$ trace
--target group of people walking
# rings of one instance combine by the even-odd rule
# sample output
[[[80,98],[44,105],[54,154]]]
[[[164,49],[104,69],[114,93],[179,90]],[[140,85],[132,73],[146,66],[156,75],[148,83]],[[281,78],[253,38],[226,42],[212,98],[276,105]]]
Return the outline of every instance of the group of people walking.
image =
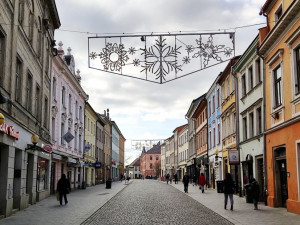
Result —
[[[229,197],[230,203],[230,210],[233,210],[234,201],[233,196],[235,187],[234,182],[230,173],[226,173],[225,179],[223,181],[224,202],[224,207],[225,211],[227,209],[228,199]],[[251,178],[253,179],[250,179],[251,191],[251,196],[253,200],[254,206],[254,210],[258,210],[259,190],[259,185],[255,178]],[[203,192],[201,193],[205,193],[206,178],[205,177],[204,173],[201,173],[199,177],[199,189]],[[182,179],[184,186],[184,192],[188,194],[188,187],[190,180],[190,176],[186,172]],[[197,184],[197,180],[195,174],[193,177],[193,186]],[[175,184],[178,183],[178,178],[177,174],[174,175],[175,183]],[[167,184],[170,180],[170,176],[168,173],[166,176]]]

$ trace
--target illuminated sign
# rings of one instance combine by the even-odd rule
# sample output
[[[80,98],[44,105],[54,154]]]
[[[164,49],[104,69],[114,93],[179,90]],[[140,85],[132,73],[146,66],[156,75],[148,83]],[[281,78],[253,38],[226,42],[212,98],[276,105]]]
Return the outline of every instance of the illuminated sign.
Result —
[[[19,138],[19,132],[14,131],[14,127],[13,126],[9,126],[5,123],[4,122],[1,126],[0,124],[0,131],[16,139],[17,141]]]

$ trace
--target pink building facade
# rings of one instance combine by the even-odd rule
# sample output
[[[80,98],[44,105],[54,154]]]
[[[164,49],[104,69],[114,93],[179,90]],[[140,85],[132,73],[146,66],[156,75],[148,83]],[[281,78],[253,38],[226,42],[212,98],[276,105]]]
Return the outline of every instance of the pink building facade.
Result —
[[[146,152],[144,149],[140,158],[140,171],[144,178],[145,177],[146,178],[150,176],[151,177],[158,177],[160,176],[161,164],[161,150],[160,143],[157,143],[159,144],[153,146],[151,149]]]
[[[75,75],[75,61],[70,48],[68,48],[68,53],[65,55],[62,47],[63,45],[60,41],[58,51],[58,55],[53,60],[52,67],[52,76],[51,85],[52,89],[51,108],[50,129],[53,146],[53,150],[51,166],[50,189],[51,193],[55,193],[58,181],[63,173],[67,176],[71,183],[71,188],[73,189],[80,188],[83,180],[82,177],[83,157],[84,147],[84,116],[85,102],[88,98],[87,94],[85,93],[80,84],[81,77],[79,69]]]

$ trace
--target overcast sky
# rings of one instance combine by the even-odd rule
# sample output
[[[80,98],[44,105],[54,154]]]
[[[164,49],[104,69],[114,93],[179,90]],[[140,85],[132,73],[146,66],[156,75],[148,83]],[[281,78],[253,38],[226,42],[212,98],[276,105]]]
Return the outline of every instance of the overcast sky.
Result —
[[[56,43],[62,40],[64,51],[70,46],[75,59],[76,69],[81,70],[82,84],[83,88],[89,96],[89,102],[95,110],[100,113],[109,108],[111,117],[117,124],[126,140],[125,159],[127,164],[132,162],[135,158],[139,156],[140,152],[131,148],[131,140],[143,139],[165,139],[171,136],[174,129],[186,123],[185,115],[192,100],[204,94],[209,88],[217,76],[225,67],[226,63],[199,72],[186,77],[162,85],[115,75],[88,68],[88,37],[96,36],[86,32],[102,35],[109,33],[118,33],[169,32],[187,31],[192,32],[199,32],[208,30],[223,31],[236,31],[236,56],[243,53],[258,33],[258,29],[265,25],[260,25],[237,29],[228,29],[254,24],[265,23],[265,18],[259,15],[259,11],[265,1],[261,0],[126,0],[56,0],[57,7],[61,23],[60,29],[55,32]]]

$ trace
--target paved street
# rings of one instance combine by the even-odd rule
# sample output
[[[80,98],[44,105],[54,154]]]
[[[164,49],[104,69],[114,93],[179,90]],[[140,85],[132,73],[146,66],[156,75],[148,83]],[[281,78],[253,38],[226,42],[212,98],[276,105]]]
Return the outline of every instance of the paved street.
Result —
[[[158,224],[172,224],[176,225],[189,224],[224,224],[222,225],[233,224],[222,217],[180,191],[166,184],[153,180],[135,180],[131,185],[122,191],[112,199],[87,220],[82,224],[130,224],[134,225],[141,224],[145,225]]]
[[[216,193],[216,190],[206,190],[203,195],[197,186],[190,185],[188,194],[183,193],[183,183],[167,185],[163,182],[152,180],[131,180],[129,185],[119,182],[113,182],[112,189],[105,189],[105,185],[99,185],[82,190],[77,190],[68,195],[69,201],[68,205],[59,206],[54,195],[22,211],[20,211],[10,217],[0,220],[0,225],[27,225],[78,224],[168,224],[256,224],[282,224],[289,225],[300,224],[300,216],[295,214],[289,213],[284,208],[272,208],[260,204],[258,212],[253,210],[253,205],[245,203],[245,198],[234,197],[235,202],[233,211],[223,209],[223,194]]]

